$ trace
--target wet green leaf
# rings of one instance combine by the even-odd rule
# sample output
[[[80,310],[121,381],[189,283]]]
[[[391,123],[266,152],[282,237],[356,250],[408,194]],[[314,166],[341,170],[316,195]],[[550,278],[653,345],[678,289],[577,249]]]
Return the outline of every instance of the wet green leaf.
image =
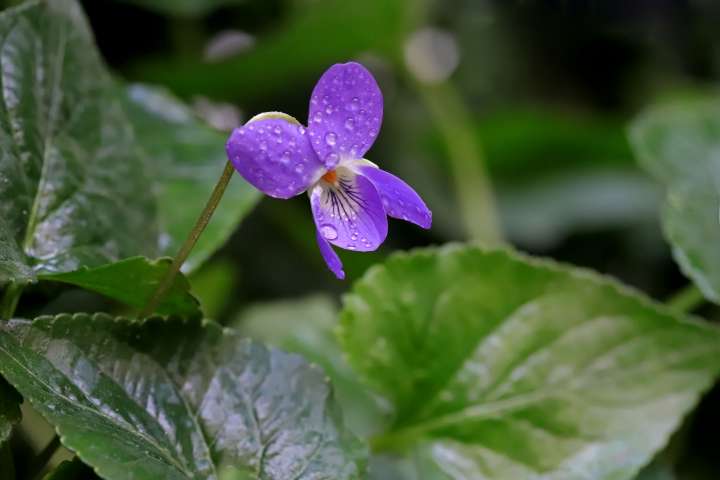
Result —
[[[93,268],[84,268],[71,272],[52,275],[41,275],[39,279],[71,284],[104,295],[133,307],[140,308],[144,307],[164,277],[172,261],[169,257],[153,261],[143,257],[133,257],[113,263]],[[200,315],[199,305],[197,300],[190,294],[190,284],[181,273],[175,278],[173,286],[168,290],[163,300],[156,309],[156,313],[163,315],[196,316]]]
[[[709,300],[720,303],[720,241],[720,221],[717,216],[720,205],[720,165],[718,154],[720,150],[720,100],[716,97],[695,101],[676,103],[652,108],[639,117],[631,126],[630,135],[639,163],[666,186],[666,197],[662,212],[662,221],[666,237],[672,246],[675,258],[685,274],[693,280]]]
[[[685,414],[696,404],[700,393],[710,386],[720,368],[720,331],[668,311],[631,290],[590,272],[501,250],[493,251],[471,246],[450,246],[394,256],[385,265],[372,268],[346,298],[339,337],[351,363],[392,405],[396,416],[391,428],[372,442],[376,450],[408,452],[430,459],[451,478],[564,478],[629,479],[662,447]]]
[[[0,372],[57,428],[64,444],[106,479],[216,479],[222,467],[233,465],[253,472],[257,478],[271,480],[307,478],[358,479],[364,469],[364,449],[352,435],[345,431],[329,384],[320,368],[309,366],[301,357],[263,346],[210,322],[151,319],[140,325],[102,315],[63,315],[30,321],[17,319],[0,326]]]
[[[0,105],[0,282],[33,280],[37,273],[67,272],[82,266],[94,266],[141,253],[152,255],[156,252],[157,234],[152,189],[121,101],[115,95],[114,85],[97,53],[91,33],[77,4],[70,0],[33,1],[0,13],[0,47],[4,55],[0,70],[3,79]]]

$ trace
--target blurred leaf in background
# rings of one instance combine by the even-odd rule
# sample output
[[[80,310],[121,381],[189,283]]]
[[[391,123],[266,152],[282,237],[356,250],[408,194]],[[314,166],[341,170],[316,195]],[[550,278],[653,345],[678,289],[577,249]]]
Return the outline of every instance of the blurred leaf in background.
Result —
[[[116,0],[135,4],[164,14],[191,17],[206,14],[220,7],[237,5],[245,2],[248,0]]]
[[[666,197],[662,211],[662,217],[665,234],[672,245],[674,255],[683,270],[696,284],[708,299],[720,304],[720,222],[719,218],[720,202],[720,99],[714,97],[653,107],[640,116],[631,126],[630,134],[639,160],[644,167],[666,187]]]

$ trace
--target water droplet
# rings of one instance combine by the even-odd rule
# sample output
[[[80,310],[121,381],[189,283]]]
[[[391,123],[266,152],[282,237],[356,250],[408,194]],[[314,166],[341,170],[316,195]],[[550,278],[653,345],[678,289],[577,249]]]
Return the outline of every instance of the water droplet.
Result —
[[[328,146],[333,146],[335,145],[337,141],[337,137],[335,133],[333,132],[328,132],[325,137],[325,142],[326,142]]]
[[[298,163],[295,167],[295,171],[298,173],[302,173],[304,171],[305,167],[303,163]]]
[[[266,151],[267,149],[267,143],[265,142],[261,142],[259,145],[260,150],[262,151]]]
[[[321,123],[322,121],[322,116],[321,112],[316,112],[313,117],[313,121],[316,123]]]
[[[275,134],[276,135],[280,135],[282,131],[281,131],[280,127],[275,127],[273,131]]]
[[[301,135],[305,135],[306,129],[301,125],[299,126],[298,127],[298,133]]]
[[[328,240],[335,240],[338,236],[337,230],[332,225],[326,224],[320,226],[320,231],[324,238]]]
[[[353,243],[349,244],[348,244],[347,248],[350,250],[354,250],[356,249],[356,245]]]
[[[359,108],[359,98],[355,96],[347,106],[348,110],[353,111],[357,111]]]
[[[285,151],[281,157],[280,158],[280,162],[284,164],[288,164],[290,160],[291,154],[289,151]]]
[[[351,239],[353,240],[357,240],[358,236],[356,232],[353,232],[351,235]]]
[[[347,118],[344,124],[344,125],[346,129],[351,131],[354,130],[355,126],[355,121],[353,118],[349,117],[350,118]]]
[[[377,134],[376,130],[371,130],[368,132],[371,137],[375,137]]]
[[[325,108],[325,112],[327,115],[331,115],[333,112],[333,108],[331,106],[327,106],[326,110]]]
[[[326,167],[330,168],[334,166],[338,163],[339,159],[339,156],[335,153],[330,153],[325,157],[325,161]]]

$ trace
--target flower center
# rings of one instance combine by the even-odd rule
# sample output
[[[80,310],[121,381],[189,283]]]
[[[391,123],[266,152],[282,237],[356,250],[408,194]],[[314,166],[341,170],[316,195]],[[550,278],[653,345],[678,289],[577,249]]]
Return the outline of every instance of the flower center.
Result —
[[[335,170],[330,170],[321,177],[324,181],[331,184],[335,184],[337,181],[338,176]]]

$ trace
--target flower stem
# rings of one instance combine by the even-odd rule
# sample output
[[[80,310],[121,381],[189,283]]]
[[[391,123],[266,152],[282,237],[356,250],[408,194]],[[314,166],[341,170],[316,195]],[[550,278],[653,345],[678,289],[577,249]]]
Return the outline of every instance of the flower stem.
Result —
[[[33,461],[33,466],[30,473],[27,478],[38,478],[57,451],[62,446],[57,432],[51,439],[41,452],[37,455]]]
[[[691,312],[697,308],[705,302],[705,298],[702,292],[693,284],[691,284],[673,295],[667,302],[668,306],[673,309],[682,312]]]
[[[7,285],[0,304],[0,318],[3,320],[9,320],[14,314],[23,290],[24,284],[13,282],[7,283]]]
[[[187,258],[196,244],[200,236],[207,226],[226,189],[234,171],[232,164],[228,161],[204,209],[200,215],[194,226],[172,263],[165,275],[146,305],[140,313],[140,318],[146,317],[153,313],[167,292],[173,284],[176,276]]]
[[[12,452],[10,447],[10,443],[8,440],[4,445],[0,446],[0,468],[4,473],[8,479],[12,479],[16,478],[15,473],[14,462]]]
[[[448,81],[437,85],[424,85],[418,84],[417,88],[425,104],[446,141],[449,159],[458,197],[461,217],[469,240],[495,244],[502,242],[502,235],[491,184],[486,172],[485,159],[481,146],[472,129],[470,116],[458,93]]]

